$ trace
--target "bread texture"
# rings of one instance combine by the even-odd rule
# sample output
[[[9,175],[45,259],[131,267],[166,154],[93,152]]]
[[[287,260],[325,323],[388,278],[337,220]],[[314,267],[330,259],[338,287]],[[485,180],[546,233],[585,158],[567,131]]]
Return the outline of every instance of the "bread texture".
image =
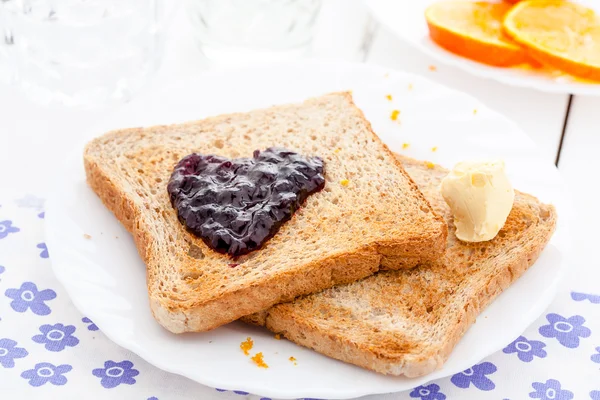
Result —
[[[147,266],[147,281],[151,310],[157,321],[171,332],[206,331],[298,296],[317,292],[339,284],[347,284],[370,275],[383,268],[410,268],[420,263],[440,257],[445,248],[447,229],[443,219],[437,215],[394,156],[373,132],[362,112],[355,106],[349,93],[333,93],[298,104],[276,106],[268,109],[219,116],[185,124],[129,129],[111,132],[92,141],[85,149],[84,161],[88,184],[133,236],[139,253]],[[189,153],[214,154],[230,158],[251,157],[254,150],[272,147],[282,147],[309,156],[319,156],[324,159],[326,184],[323,190],[310,196],[304,204],[261,249],[235,258],[211,250],[202,239],[188,232],[180,222],[170,202],[166,187],[175,164]],[[400,258],[400,262],[388,262]]]
[[[449,229],[446,253],[436,261],[410,270],[385,271],[351,284],[337,287],[287,303],[278,305],[260,313],[245,317],[243,321],[264,326],[296,343],[313,349],[328,356],[385,374],[413,377],[427,374],[442,366],[457,343],[483,309],[532,265],[551,237],[556,225],[556,213],[553,206],[542,204],[532,196],[517,191],[512,210],[504,227],[492,241],[477,243],[464,243],[455,238],[452,216],[439,191],[440,182],[448,171],[438,166],[431,168],[431,164],[400,157],[405,168],[431,203],[437,213],[444,216]]]

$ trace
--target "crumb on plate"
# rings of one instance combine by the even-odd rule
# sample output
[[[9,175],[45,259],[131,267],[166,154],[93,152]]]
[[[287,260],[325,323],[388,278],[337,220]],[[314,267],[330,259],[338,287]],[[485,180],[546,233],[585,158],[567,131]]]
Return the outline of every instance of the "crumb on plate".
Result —
[[[431,150],[432,152],[436,152],[438,149],[438,147],[436,146],[432,147]]]
[[[87,234],[83,234],[83,237],[86,239],[91,239],[92,237],[91,235]]]
[[[247,337],[245,341],[241,342],[240,347],[240,348],[243,352],[245,355],[249,355],[249,351],[252,349],[254,344],[252,339],[250,338],[252,337]]]
[[[390,117],[392,121],[396,121],[397,120],[400,113],[400,111],[398,110],[393,110]]]
[[[392,96],[391,94],[387,94],[386,97],[387,100],[392,101]]]
[[[478,111],[477,109],[474,109],[473,112],[474,115],[476,115]]]
[[[412,90],[413,89],[413,85],[411,82],[408,86],[408,90]]]
[[[276,340],[281,340],[281,334],[277,333],[276,333],[274,337]]]
[[[385,79],[386,78],[388,78],[390,74],[388,73],[390,72],[384,74]]]
[[[406,149],[411,145],[408,143],[403,143],[402,148],[402,149]]]
[[[263,368],[268,368],[268,366],[264,361],[262,352],[260,352],[251,357],[251,359],[258,367]]]
[[[296,358],[292,356],[290,356],[289,359],[289,361],[293,363],[295,365],[297,365]]]
[[[437,71],[437,67],[434,65],[429,65],[428,69],[433,72],[436,71]]]

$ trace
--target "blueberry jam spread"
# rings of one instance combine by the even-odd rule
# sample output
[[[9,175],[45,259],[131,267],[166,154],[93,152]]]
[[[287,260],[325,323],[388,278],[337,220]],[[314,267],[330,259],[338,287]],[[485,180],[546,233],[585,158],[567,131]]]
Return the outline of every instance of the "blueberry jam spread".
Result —
[[[207,245],[216,251],[234,256],[242,255],[259,248],[278,231],[307,198],[311,194],[323,189],[325,183],[323,159],[316,157],[306,157],[282,148],[271,147],[263,151],[255,150],[252,158],[228,159],[224,157],[194,153],[183,158],[176,166],[172,174],[167,187],[171,202],[178,214],[179,221],[192,233],[202,238]]]

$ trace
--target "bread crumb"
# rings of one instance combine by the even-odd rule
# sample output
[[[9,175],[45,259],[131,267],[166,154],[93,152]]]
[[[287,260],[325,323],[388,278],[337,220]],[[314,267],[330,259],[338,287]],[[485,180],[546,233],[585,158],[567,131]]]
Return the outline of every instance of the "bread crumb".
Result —
[[[428,69],[433,72],[437,71],[437,67],[434,65],[429,65]]]
[[[258,367],[263,368],[268,368],[268,366],[264,361],[262,352],[258,352],[260,353],[255,354],[251,359]]]
[[[91,235],[87,234],[83,234],[83,237],[86,239],[91,239],[92,237]]]
[[[244,355],[249,355],[249,351],[252,349],[254,344],[252,339],[250,338],[252,337],[247,337],[247,339],[240,344],[240,349],[243,351]]]
[[[436,152],[438,149],[438,147],[436,146],[432,147],[431,150],[432,152]]]
[[[397,120],[400,113],[400,111],[398,110],[393,110],[390,117],[392,121],[396,121]]]
[[[409,91],[413,89],[413,85],[411,82],[408,86],[408,89]]]
[[[277,333],[278,334],[275,334],[274,338],[277,340],[281,340],[281,334]]]
[[[403,143],[402,148],[402,149],[406,149],[411,145],[408,143]]]
[[[344,179],[340,181],[340,184],[343,186],[347,186],[349,185],[349,181],[348,179]]]
[[[473,112],[474,115],[476,115],[478,111],[477,109],[474,109]]]
[[[435,164],[431,162],[427,161],[426,164],[427,168],[432,169],[435,167]]]
[[[289,356],[289,361],[293,362],[294,365],[298,365],[297,364],[296,360],[297,361],[295,357],[291,356],[290,358]]]
[[[384,76],[386,78],[388,78],[390,74],[389,73],[385,73]]]
[[[387,100],[392,101],[392,96],[391,94],[387,94],[386,97]]]

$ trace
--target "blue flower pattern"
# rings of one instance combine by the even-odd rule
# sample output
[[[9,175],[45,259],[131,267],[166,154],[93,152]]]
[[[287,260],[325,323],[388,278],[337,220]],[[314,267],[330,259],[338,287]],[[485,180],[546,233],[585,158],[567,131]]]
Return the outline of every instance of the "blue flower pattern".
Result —
[[[73,334],[76,329],[73,325],[65,325],[58,323],[54,325],[45,324],[39,327],[42,334],[36,335],[32,337],[32,340],[37,343],[45,344],[45,348],[50,351],[57,352],[64,350],[67,347],[75,347],[80,341]]]
[[[28,194],[23,197],[14,201],[17,203],[18,207],[24,208],[28,208],[39,209],[43,208],[45,201],[45,199],[29,194]]]
[[[597,354],[593,354],[591,357],[591,361],[595,363],[599,363],[600,365],[600,346],[598,347],[595,348]]]
[[[35,368],[24,371],[21,375],[22,378],[29,380],[29,384],[34,387],[38,387],[48,383],[59,386],[67,384],[67,379],[64,374],[72,370],[72,366],[67,364],[55,366],[53,364],[46,362],[35,364]]]
[[[35,284],[31,282],[24,282],[19,289],[7,289],[4,295],[14,300],[10,304],[13,310],[22,313],[30,309],[34,314],[41,315],[47,315],[51,313],[51,310],[45,302],[56,298],[56,293],[50,289],[39,290]]]
[[[0,365],[5,368],[13,368],[15,365],[15,359],[27,357],[28,353],[25,349],[17,346],[17,342],[8,338],[4,338],[0,340]]]
[[[94,376],[101,378],[101,385],[106,389],[114,388],[122,384],[132,385],[136,383],[135,376],[139,375],[139,371],[133,368],[133,362],[126,360],[119,362],[109,360],[104,363],[104,368],[98,368],[93,370],[92,372]]]
[[[490,362],[483,362],[472,367],[460,373],[456,374],[451,377],[451,382],[456,386],[460,388],[467,388],[472,384],[477,388],[484,391],[494,390],[495,386],[494,382],[486,376],[497,372],[497,367]]]
[[[436,384],[431,384],[429,385],[424,385],[417,387],[410,392],[409,397],[422,400],[445,400],[447,396],[440,391],[440,386]]]
[[[24,366],[31,368],[23,370],[19,375],[33,387],[48,385],[62,386],[67,383],[67,373],[74,368],[68,364],[55,365],[49,362],[39,362],[32,368],[33,363],[27,365],[27,360],[32,357],[22,344],[8,338],[0,338],[0,370]],[[591,330],[586,326],[584,317],[580,315],[567,316],[551,313],[546,316],[548,324],[539,327],[539,334],[546,338],[553,338],[566,348],[580,348],[580,341],[591,336]],[[23,282],[19,288],[11,287],[5,290],[5,296],[10,299],[10,306],[15,312],[24,313],[31,311],[33,315],[45,316],[53,313],[48,302],[58,297],[54,289],[40,288],[33,282]],[[78,345],[81,341],[75,336],[76,326],[56,323],[38,326],[40,333],[30,338],[36,343],[43,344],[46,351],[59,352]],[[100,383],[103,388],[110,389],[122,385],[134,385],[140,372],[134,368],[133,362],[126,360],[119,362],[109,360],[104,362],[104,367],[92,369],[91,374],[100,379]],[[485,391],[493,390],[496,386],[491,375],[497,371],[497,367],[490,362],[483,362],[449,378],[453,385],[462,389],[474,388]],[[503,353],[513,356],[526,363],[547,357],[546,344],[541,341],[528,339],[524,336],[520,336],[503,349]],[[532,391],[528,393],[530,398],[544,400],[571,400],[574,396],[573,392],[562,387],[561,383],[555,379],[549,379],[545,382],[531,382]],[[447,396],[437,383],[429,383],[415,388],[407,393],[411,399],[430,400],[446,400]],[[13,220],[0,220],[0,239],[4,239],[11,234],[20,232],[22,227],[15,226]],[[600,304],[600,295],[572,291],[570,295],[573,301]],[[36,244],[40,258],[49,258],[48,246],[44,242]],[[86,324],[89,331],[98,331],[98,327],[86,316],[80,319]],[[600,345],[589,357],[592,363],[600,364]],[[593,400],[600,400],[600,390],[590,390],[589,397]],[[233,389],[232,393],[241,396],[248,396],[249,392]],[[36,214],[39,219],[45,219],[45,211]],[[24,198],[23,207],[38,208],[26,203]],[[0,276],[7,270],[0,264]],[[160,400],[155,395],[146,400]],[[220,392],[228,392],[223,389],[215,389]],[[263,396],[260,400],[272,400]],[[306,398],[301,400],[319,400]]]
[[[0,239],[4,239],[5,238],[10,234],[19,232],[21,230],[17,227],[12,225],[12,221],[8,220],[4,220],[6,221],[0,221]]]
[[[87,328],[88,330],[93,331],[98,331],[99,329],[95,323],[87,317],[83,317],[82,320],[83,323],[89,324]]]
[[[48,246],[44,243],[38,243],[36,247],[40,249],[41,249],[40,256],[42,258],[49,258],[49,253],[47,247]]]
[[[556,338],[560,344],[568,348],[577,348],[580,342],[580,338],[588,338],[591,334],[590,329],[584,326],[585,320],[582,316],[577,315],[567,318],[564,317],[558,314],[551,313],[546,316],[547,320],[550,323],[539,328],[539,333],[543,336],[549,338]]]
[[[519,336],[516,340],[503,349],[504,354],[508,354],[517,353],[517,357],[524,362],[531,362],[535,357],[544,358],[547,356],[546,350],[542,349],[546,346],[542,341],[528,340],[523,336]]]
[[[540,382],[536,382],[532,383],[532,386],[535,391],[530,393],[529,396],[531,398],[543,400],[569,400],[573,398],[574,394],[570,391],[562,389],[560,382],[554,379],[550,379],[544,383]]]
[[[571,292],[571,298],[576,301],[580,302],[581,301],[587,300],[594,304],[600,304],[600,295],[589,294],[578,292]]]

